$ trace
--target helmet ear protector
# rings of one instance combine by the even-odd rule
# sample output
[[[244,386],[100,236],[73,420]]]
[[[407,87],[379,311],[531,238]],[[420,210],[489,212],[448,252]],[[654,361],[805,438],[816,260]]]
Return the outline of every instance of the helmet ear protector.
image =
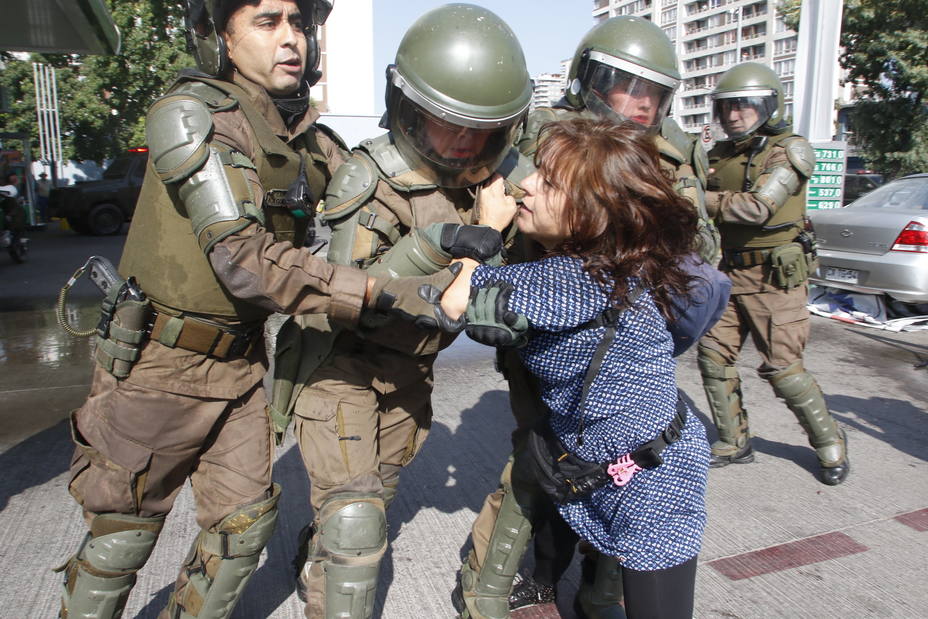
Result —
[[[216,17],[222,0],[216,0],[207,5],[210,0],[186,0],[185,35],[188,50],[194,57],[198,68],[205,73],[216,77],[227,75],[232,67],[224,40],[218,30]],[[318,27],[324,24],[333,9],[333,2],[326,0],[296,0],[305,21],[304,29],[307,45],[306,67],[303,78],[311,86],[318,82],[322,74],[318,69],[321,61],[321,53],[317,35]]]

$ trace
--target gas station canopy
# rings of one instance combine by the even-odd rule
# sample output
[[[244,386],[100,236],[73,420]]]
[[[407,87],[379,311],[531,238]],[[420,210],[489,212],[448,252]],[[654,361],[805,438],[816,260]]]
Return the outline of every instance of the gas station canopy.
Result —
[[[110,54],[118,54],[120,45],[120,35],[103,0],[3,0],[3,18],[0,22],[0,50],[48,53]]]

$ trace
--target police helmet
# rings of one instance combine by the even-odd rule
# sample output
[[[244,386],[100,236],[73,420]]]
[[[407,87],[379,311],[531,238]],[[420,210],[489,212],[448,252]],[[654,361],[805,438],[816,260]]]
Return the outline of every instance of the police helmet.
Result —
[[[737,140],[757,132],[773,135],[784,132],[789,126],[784,119],[783,86],[775,72],[767,66],[756,62],[748,62],[733,67],[723,74],[710,96],[712,103],[713,123],[721,140]]]
[[[632,121],[650,132],[657,132],[669,112],[674,93],[681,79],[672,42],[659,27],[646,19],[630,16],[617,16],[598,24],[585,35],[578,46],[568,73],[568,86],[565,95],[570,104],[578,108],[586,107],[600,117],[618,122]]]
[[[494,13],[475,5],[456,3],[434,9],[421,16],[407,31],[398,48],[395,63],[387,68],[385,127],[390,129],[397,149],[408,165],[440,187],[466,187],[482,182],[494,172],[508,153],[522,124],[531,100],[532,86],[521,47],[511,29]]]

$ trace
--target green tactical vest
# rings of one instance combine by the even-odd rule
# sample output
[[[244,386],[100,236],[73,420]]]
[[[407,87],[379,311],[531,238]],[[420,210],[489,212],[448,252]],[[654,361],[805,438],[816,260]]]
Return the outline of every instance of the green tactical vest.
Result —
[[[806,211],[806,182],[803,182],[799,191],[788,199],[763,226],[755,226],[723,222],[719,223],[723,249],[762,248],[772,248],[792,242],[803,228],[803,221]],[[710,166],[715,169],[714,176],[720,180],[720,191],[741,192],[748,158],[748,152],[737,152],[734,143],[726,142],[709,152]],[[765,164],[773,148],[790,138],[799,137],[794,134],[787,133],[776,136],[770,136],[764,149],[754,156],[748,172],[748,177],[752,186],[764,170]]]
[[[206,256],[200,248],[175,186],[165,186],[149,163],[119,268],[122,277],[135,276],[144,292],[156,303],[178,311],[199,314],[237,322],[252,322],[264,320],[270,312],[234,297],[218,281]],[[203,102],[213,113],[238,107],[246,117],[256,143],[254,164],[265,194],[262,210],[263,224],[277,241],[289,241],[296,247],[302,247],[310,220],[306,217],[297,219],[289,210],[279,205],[283,193],[298,176],[301,162],[305,161],[306,174],[315,200],[321,198],[329,177],[325,157],[317,142],[314,132],[307,132],[296,138],[288,145],[279,138],[251,102],[246,91],[234,83],[195,76],[183,76],[171,87],[168,94],[184,93]]]

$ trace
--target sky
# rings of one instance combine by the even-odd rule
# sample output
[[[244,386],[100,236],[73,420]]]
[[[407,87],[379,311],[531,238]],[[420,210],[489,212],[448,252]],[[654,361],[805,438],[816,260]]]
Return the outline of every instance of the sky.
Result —
[[[592,12],[593,4],[591,0],[478,0],[473,2],[497,14],[511,27],[522,45],[530,76],[542,73],[557,73],[560,69],[560,61],[571,57],[583,35],[593,26]],[[377,114],[384,110],[385,67],[394,61],[396,50],[406,30],[424,13],[448,2],[441,0],[373,0],[375,99]]]

